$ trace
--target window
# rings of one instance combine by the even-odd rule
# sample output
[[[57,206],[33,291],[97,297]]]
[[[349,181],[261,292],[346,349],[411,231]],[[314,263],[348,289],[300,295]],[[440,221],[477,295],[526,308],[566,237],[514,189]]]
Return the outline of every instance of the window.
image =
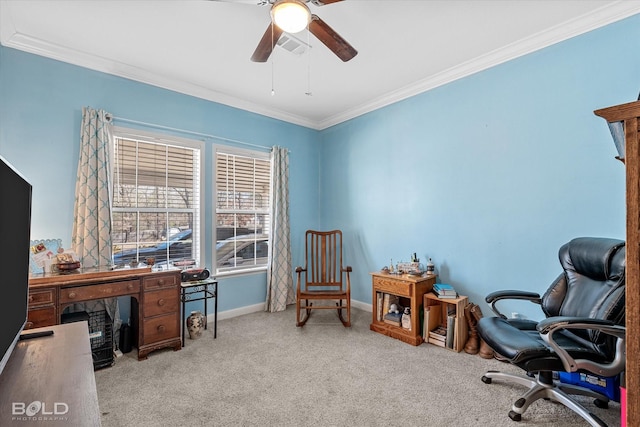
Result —
[[[184,268],[200,263],[200,181],[201,144],[197,142],[142,134],[133,134],[125,130],[117,129],[114,133],[112,188],[112,243],[114,264],[127,264],[131,262],[143,262],[150,257],[155,258],[155,264],[160,266],[172,264],[177,267]]]
[[[264,153],[226,148],[217,148],[215,159],[216,166],[215,177],[216,207],[215,217],[216,231],[216,273],[247,271],[266,268],[268,260],[268,245],[270,233],[270,177],[271,165],[268,153]]]

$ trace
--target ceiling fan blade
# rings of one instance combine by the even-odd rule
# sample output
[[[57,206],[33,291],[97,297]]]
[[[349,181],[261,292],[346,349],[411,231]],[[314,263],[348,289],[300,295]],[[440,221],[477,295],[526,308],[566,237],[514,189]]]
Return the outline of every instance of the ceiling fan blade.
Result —
[[[270,23],[265,32],[254,52],[251,58],[251,61],[256,62],[266,62],[273,50],[283,32],[279,27],[271,23]]]
[[[334,3],[344,1],[342,0],[311,0],[311,4],[312,3],[317,6],[321,6]]]
[[[310,23],[309,24],[309,31],[331,50],[333,52],[344,62],[348,61],[357,55],[358,52],[345,40],[327,24],[316,15],[312,14]]]

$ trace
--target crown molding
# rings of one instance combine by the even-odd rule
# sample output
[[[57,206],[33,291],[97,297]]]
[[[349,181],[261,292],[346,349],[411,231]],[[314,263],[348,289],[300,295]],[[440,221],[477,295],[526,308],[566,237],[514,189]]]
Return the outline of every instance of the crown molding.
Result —
[[[639,13],[640,13],[640,1],[621,0],[611,5],[605,6],[592,12],[516,42],[417,82],[386,94],[371,101],[344,111],[320,121],[314,121],[304,117],[261,105],[173,78],[155,73],[151,71],[55,44],[17,32],[13,21],[0,1],[0,44],[12,48],[68,63],[196,97],[301,126],[317,130],[322,130],[378,109],[522,56]]]
[[[204,87],[161,75],[144,69],[65,47],[13,31],[6,39],[2,33],[1,45],[52,59],[120,77],[159,87],[165,89],[207,100],[290,123],[318,130],[316,123],[306,118],[283,111],[253,103],[249,101],[227,95]]]
[[[430,90],[533,52],[640,13],[640,1],[625,1],[621,0],[612,5],[603,7],[580,17],[563,23],[552,28],[520,40],[504,47],[451,68],[427,78],[384,95],[364,104],[325,119],[317,124],[319,129],[325,129],[367,113]]]

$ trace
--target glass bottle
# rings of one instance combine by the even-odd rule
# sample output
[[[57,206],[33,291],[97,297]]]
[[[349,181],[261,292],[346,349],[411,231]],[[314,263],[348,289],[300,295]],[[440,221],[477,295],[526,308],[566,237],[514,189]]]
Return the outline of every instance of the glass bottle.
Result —
[[[426,270],[427,274],[430,274],[435,275],[435,266],[431,258],[429,258],[426,266]]]

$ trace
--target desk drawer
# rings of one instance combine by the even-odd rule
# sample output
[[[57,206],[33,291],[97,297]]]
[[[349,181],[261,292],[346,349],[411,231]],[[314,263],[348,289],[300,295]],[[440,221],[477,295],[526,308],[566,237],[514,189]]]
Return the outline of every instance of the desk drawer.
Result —
[[[144,293],[144,316],[147,317],[168,313],[174,313],[179,312],[179,288],[174,288],[172,289],[163,289],[155,291],[148,291]]]
[[[29,290],[28,302],[28,306],[31,307],[46,305],[53,305],[55,301],[54,293],[54,289],[46,289],[42,290]]]
[[[47,307],[31,309],[28,310],[28,318],[24,329],[52,326],[57,324],[56,308],[53,306],[50,307]]]
[[[109,283],[105,283],[97,285],[84,286],[65,288],[60,289],[60,304],[113,297],[138,293],[140,289],[140,284],[138,280],[133,280],[127,281]]]
[[[388,293],[400,296],[410,297],[413,283],[398,280],[382,278],[378,277],[373,277],[373,285],[376,291]]]
[[[144,344],[147,345],[160,341],[173,338],[180,336],[179,325],[179,313],[176,313],[150,318],[146,318],[144,321]]]
[[[175,273],[171,273],[167,274],[155,275],[151,277],[147,277],[143,278],[143,287],[145,291],[163,288],[170,287],[174,287],[178,286],[179,282],[178,278],[179,276],[179,272]]]

